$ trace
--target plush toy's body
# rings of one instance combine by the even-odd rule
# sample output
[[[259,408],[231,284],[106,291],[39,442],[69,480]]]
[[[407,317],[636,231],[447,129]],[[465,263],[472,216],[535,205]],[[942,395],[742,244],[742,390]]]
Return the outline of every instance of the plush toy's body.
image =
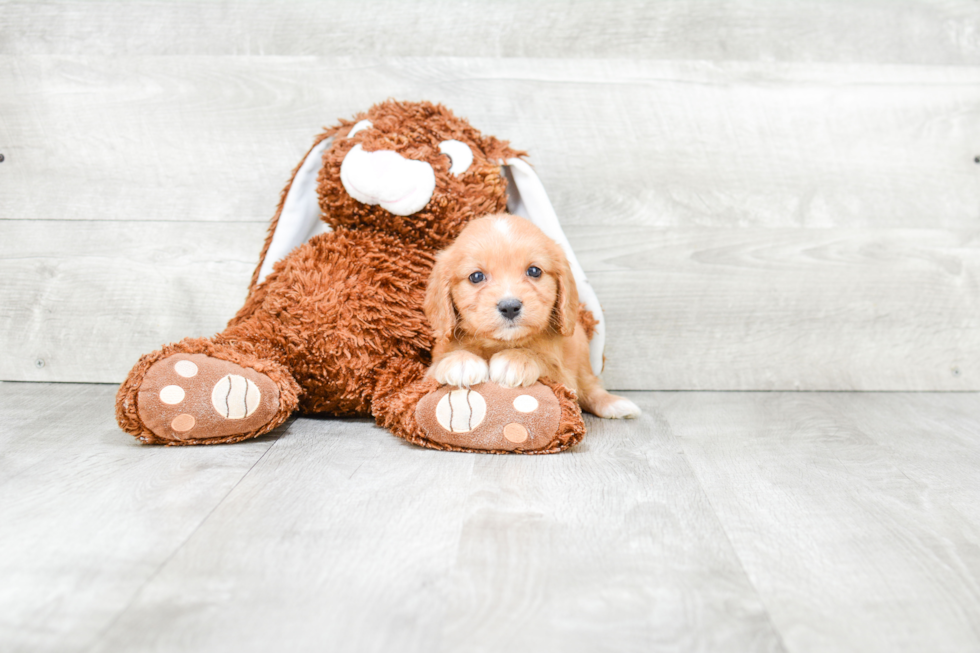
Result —
[[[297,410],[305,414],[370,415],[401,438],[431,448],[476,451],[543,453],[560,451],[578,442],[585,432],[581,414],[571,391],[546,379],[532,388],[514,391],[486,384],[464,391],[443,387],[426,377],[433,337],[421,307],[436,251],[449,245],[468,220],[507,208],[508,183],[500,164],[521,155],[498,140],[483,135],[439,105],[388,101],[321,134],[284,192],[245,303],[226,330],[212,338],[189,338],[142,357],[118,392],[116,412],[121,428],[150,444],[208,444],[238,441],[268,432]],[[320,216],[331,230],[306,238]],[[522,395],[534,396],[535,411],[517,410],[530,404]]]

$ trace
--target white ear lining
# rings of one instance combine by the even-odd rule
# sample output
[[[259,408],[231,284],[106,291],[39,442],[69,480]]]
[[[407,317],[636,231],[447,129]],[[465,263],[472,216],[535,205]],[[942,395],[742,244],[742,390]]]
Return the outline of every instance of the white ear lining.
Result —
[[[271,272],[274,264],[314,236],[331,230],[330,226],[323,222],[317,196],[317,178],[322,165],[322,153],[331,146],[333,139],[327,138],[312,149],[305,159],[295,176],[285,198],[272,240],[261,267],[258,279],[259,284]]]
[[[531,167],[521,159],[513,158],[507,160],[503,170],[508,180],[508,194],[507,205],[509,213],[528,219],[562,247],[570,265],[577,287],[580,299],[593,314],[598,321],[593,338],[590,343],[590,361],[593,371],[597,375],[602,372],[605,335],[604,317],[598,299],[576,257],[562,229],[555,211],[543,186]]]

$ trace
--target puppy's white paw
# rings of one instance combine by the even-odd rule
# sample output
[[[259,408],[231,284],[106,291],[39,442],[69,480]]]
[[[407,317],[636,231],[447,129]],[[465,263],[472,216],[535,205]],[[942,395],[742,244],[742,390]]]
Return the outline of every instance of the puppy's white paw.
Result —
[[[598,408],[597,412],[599,417],[610,419],[629,419],[637,417],[641,414],[640,408],[634,403],[627,399],[619,397],[613,397],[614,400]]]
[[[432,375],[440,384],[462,387],[467,387],[486,382],[489,377],[489,369],[486,361],[472,353],[463,351],[458,351],[451,353],[444,357],[435,365]]]
[[[502,386],[511,388],[532,386],[537,381],[540,375],[540,368],[535,360],[526,355],[516,352],[503,351],[496,354],[491,358],[489,376],[490,380]]]

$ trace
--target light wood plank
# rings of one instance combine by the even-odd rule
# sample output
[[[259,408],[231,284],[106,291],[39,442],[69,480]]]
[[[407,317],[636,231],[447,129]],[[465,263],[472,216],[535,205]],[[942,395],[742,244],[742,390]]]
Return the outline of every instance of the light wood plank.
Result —
[[[631,423],[590,423],[589,442],[570,454],[546,457],[488,456],[434,452],[411,447],[362,422],[298,420],[139,596],[92,650],[111,651],[123,648],[192,651],[218,650],[513,651],[784,650],[687,466],[661,421],[648,417]]]
[[[569,230],[603,306],[608,325],[606,380],[611,387],[636,389],[881,390],[980,390],[980,299],[975,290],[980,280],[980,244],[975,233],[922,230],[779,230],[757,229],[695,230],[578,227]]]
[[[454,563],[466,490],[476,456],[429,451],[407,444],[367,421],[298,419],[261,464],[255,468],[183,548],[141,593],[91,650],[112,652],[123,648],[186,651],[236,650],[241,651],[434,651],[439,649],[439,631],[446,608],[445,576]]]
[[[575,451],[552,457],[492,457],[427,451],[407,445],[363,420],[298,419],[281,438],[220,447],[173,449],[140,446],[111,423],[112,387],[0,383],[0,575],[0,647],[5,651],[228,650],[573,651],[963,651],[980,647],[980,564],[973,553],[980,535],[975,469],[980,453],[980,394],[631,393],[646,413],[635,422],[589,421],[589,435]]]
[[[666,424],[653,409],[650,394],[629,395],[647,412],[637,421],[617,422],[589,418],[587,439],[569,455],[545,459],[479,458],[474,469],[469,513],[462,533],[453,576],[453,597],[444,635],[444,650],[491,651],[662,651],[785,651],[754,591],[745,583],[740,563],[731,557],[727,541]]]
[[[980,300],[975,292],[980,274],[980,256],[976,234],[936,230],[672,229],[570,227],[567,232],[605,309],[608,326],[606,383],[618,389],[963,390],[980,389]],[[0,242],[0,276],[8,280],[0,291],[0,379],[120,382],[140,355],[181,337],[209,335],[220,330],[241,304],[263,234],[261,223],[160,223],[9,221],[2,224],[8,237]]]
[[[187,336],[208,336],[221,330],[244,301],[248,283],[264,237],[264,226],[258,223],[186,223],[6,221],[0,224],[5,236],[0,242],[0,275],[6,280],[0,291],[0,337],[3,343],[0,358],[0,378],[11,380],[121,382],[140,355]]]
[[[268,221],[287,176],[320,128],[388,97],[442,101],[485,131],[528,151],[565,224],[696,226],[974,228],[980,197],[976,143],[980,142],[980,68],[671,61],[404,58],[0,56],[0,149],[7,158],[0,166],[0,219]]]
[[[8,653],[85,651],[189,537],[275,441],[275,435],[232,447],[163,448],[142,446],[117,428],[113,415],[114,386],[0,383],[0,553],[0,648]]]
[[[949,506],[955,514],[963,515],[971,524],[980,523],[980,484],[976,481],[980,463],[978,440],[976,395],[932,394],[909,401],[905,395],[871,393],[852,396],[834,406],[838,420],[861,432],[880,446],[894,452],[904,474],[915,481],[922,489],[926,501],[931,505]]]
[[[225,0],[80,2],[76,0],[0,2],[0,54],[104,54],[113,56],[147,54],[276,55],[425,55],[572,58],[601,57],[784,61],[819,61],[969,65],[980,62],[976,38],[980,25],[977,5],[966,0],[905,0],[899,4],[882,0],[797,0],[790,4],[771,0],[743,0],[739,2],[651,2],[620,0],[613,4],[548,0],[532,2],[463,0],[415,2],[401,1],[358,3],[316,0],[267,3],[241,3]]]
[[[980,443],[980,397],[975,394],[958,395],[746,394],[698,394],[657,395],[653,403],[671,426],[787,646],[790,651],[962,651],[980,648],[980,563],[975,552],[980,533],[976,504],[976,466],[952,460],[961,453],[975,460]],[[968,496],[974,503],[966,513],[958,508]],[[957,419],[937,429],[950,411]],[[935,454],[954,441],[957,447]],[[901,445],[892,446],[892,434]]]

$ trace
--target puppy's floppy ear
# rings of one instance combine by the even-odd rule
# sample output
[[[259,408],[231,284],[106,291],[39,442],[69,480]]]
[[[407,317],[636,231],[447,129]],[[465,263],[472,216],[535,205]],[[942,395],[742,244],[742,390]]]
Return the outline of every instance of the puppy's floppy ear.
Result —
[[[423,309],[432,327],[437,341],[450,337],[456,326],[457,318],[456,310],[452,300],[451,290],[452,276],[451,278],[450,250],[447,250],[438,255],[428,282]]]
[[[575,329],[578,315],[579,297],[574,277],[568,262],[560,248],[556,247],[557,261],[558,265],[556,270],[557,290],[557,295],[552,314],[552,323],[555,329],[563,336],[573,336]]]

